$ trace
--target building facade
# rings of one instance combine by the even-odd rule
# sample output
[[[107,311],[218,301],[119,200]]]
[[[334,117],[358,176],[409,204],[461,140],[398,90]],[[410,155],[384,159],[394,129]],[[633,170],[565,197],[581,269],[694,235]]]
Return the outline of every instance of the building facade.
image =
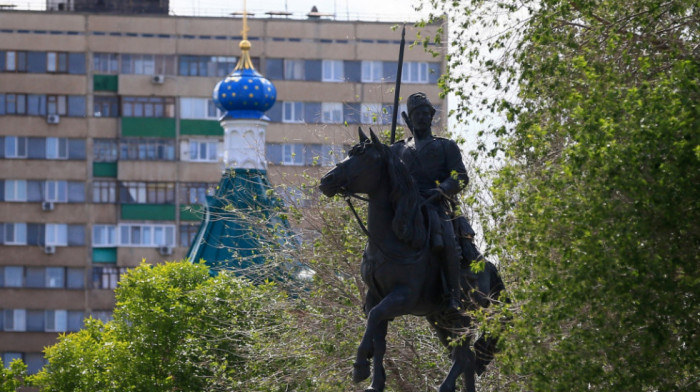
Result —
[[[210,98],[215,84],[233,70],[240,53],[242,19],[50,12],[0,11],[0,351],[4,364],[21,357],[34,373],[43,365],[42,348],[54,343],[59,333],[79,330],[85,317],[109,319],[120,274],[144,261],[151,263],[183,259],[199,227],[202,202],[221,177],[224,148],[220,114]],[[265,152],[271,183],[289,185],[282,194],[293,199],[296,175],[321,172],[342,156],[345,147],[355,142],[357,125],[372,125],[375,130],[389,127],[400,35],[392,23],[249,18],[252,64],[277,86],[277,103],[269,110]],[[406,50],[402,88],[403,96],[422,90],[444,109],[436,82],[444,65],[444,56],[433,57],[418,47]],[[415,37],[416,30],[408,26],[407,37]],[[426,27],[434,33],[438,26]]]

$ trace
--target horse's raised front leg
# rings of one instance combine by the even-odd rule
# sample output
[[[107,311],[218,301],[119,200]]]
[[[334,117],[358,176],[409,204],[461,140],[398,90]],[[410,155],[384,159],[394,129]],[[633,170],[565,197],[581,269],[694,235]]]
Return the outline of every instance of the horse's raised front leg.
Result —
[[[385,321],[406,314],[406,310],[414,299],[410,294],[410,290],[402,287],[397,287],[370,310],[367,316],[367,320],[366,329],[358,349],[353,371],[353,382],[358,383],[368,378],[371,373],[368,359],[373,353],[374,346],[373,342],[379,331],[380,324]]]

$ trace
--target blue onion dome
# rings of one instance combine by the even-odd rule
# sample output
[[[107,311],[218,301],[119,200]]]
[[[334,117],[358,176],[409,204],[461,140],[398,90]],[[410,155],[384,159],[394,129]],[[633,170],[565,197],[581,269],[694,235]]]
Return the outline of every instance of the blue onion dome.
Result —
[[[275,104],[277,94],[275,86],[254,69],[249,53],[250,45],[249,40],[243,40],[240,44],[242,55],[234,71],[216,85],[213,91],[212,96],[214,102],[218,108],[225,112],[224,118],[247,119],[259,119],[270,120],[263,114]]]

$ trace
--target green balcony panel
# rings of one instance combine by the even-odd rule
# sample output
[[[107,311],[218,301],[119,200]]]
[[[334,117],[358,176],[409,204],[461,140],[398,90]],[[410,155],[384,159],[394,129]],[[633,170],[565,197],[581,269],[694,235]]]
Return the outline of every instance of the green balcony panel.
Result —
[[[161,118],[139,117],[123,117],[121,125],[121,136],[128,137],[151,137],[172,138],[176,138],[176,120],[173,118]]]
[[[118,171],[118,166],[116,162],[93,162],[93,177],[109,177],[116,178]]]
[[[92,253],[92,261],[95,263],[116,263],[117,259],[117,248],[93,248]]]
[[[175,221],[175,205],[161,204],[121,204],[121,219],[128,220],[147,220],[170,221]]]
[[[93,85],[94,91],[107,91],[118,92],[118,75],[106,75],[95,74],[93,77]]]
[[[203,219],[204,210],[202,205],[180,205],[180,221],[191,221],[198,222]]]
[[[191,135],[214,136],[223,136],[223,129],[220,125],[218,121],[209,120],[182,119],[184,120],[180,120],[180,135]]]

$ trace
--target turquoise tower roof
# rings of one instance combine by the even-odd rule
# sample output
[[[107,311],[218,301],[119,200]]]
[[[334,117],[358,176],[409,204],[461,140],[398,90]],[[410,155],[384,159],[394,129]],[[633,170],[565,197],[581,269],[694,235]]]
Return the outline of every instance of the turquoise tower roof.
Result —
[[[249,55],[250,43],[247,39],[247,24],[244,16],[243,40],[240,45],[242,54],[234,71],[216,85],[212,93],[213,101],[225,113],[221,120],[225,132],[226,164],[232,166],[225,169],[214,196],[207,197],[202,224],[188,253],[188,260],[193,263],[202,260],[211,268],[213,274],[222,269],[233,270],[237,273],[257,280],[273,278],[255,266],[264,266],[271,251],[293,244],[292,233],[283,214],[283,203],[275,194],[268,180],[264,158],[257,159],[254,168],[240,166],[249,161],[251,151],[264,154],[248,144],[249,140],[241,137],[241,131],[246,132],[252,127],[256,129],[256,146],[264,146],[266,121],[255,121],[253,125],[249,120],[270,120],[263,114],[275,104],[276,90],[273,84],[254,69]]]

